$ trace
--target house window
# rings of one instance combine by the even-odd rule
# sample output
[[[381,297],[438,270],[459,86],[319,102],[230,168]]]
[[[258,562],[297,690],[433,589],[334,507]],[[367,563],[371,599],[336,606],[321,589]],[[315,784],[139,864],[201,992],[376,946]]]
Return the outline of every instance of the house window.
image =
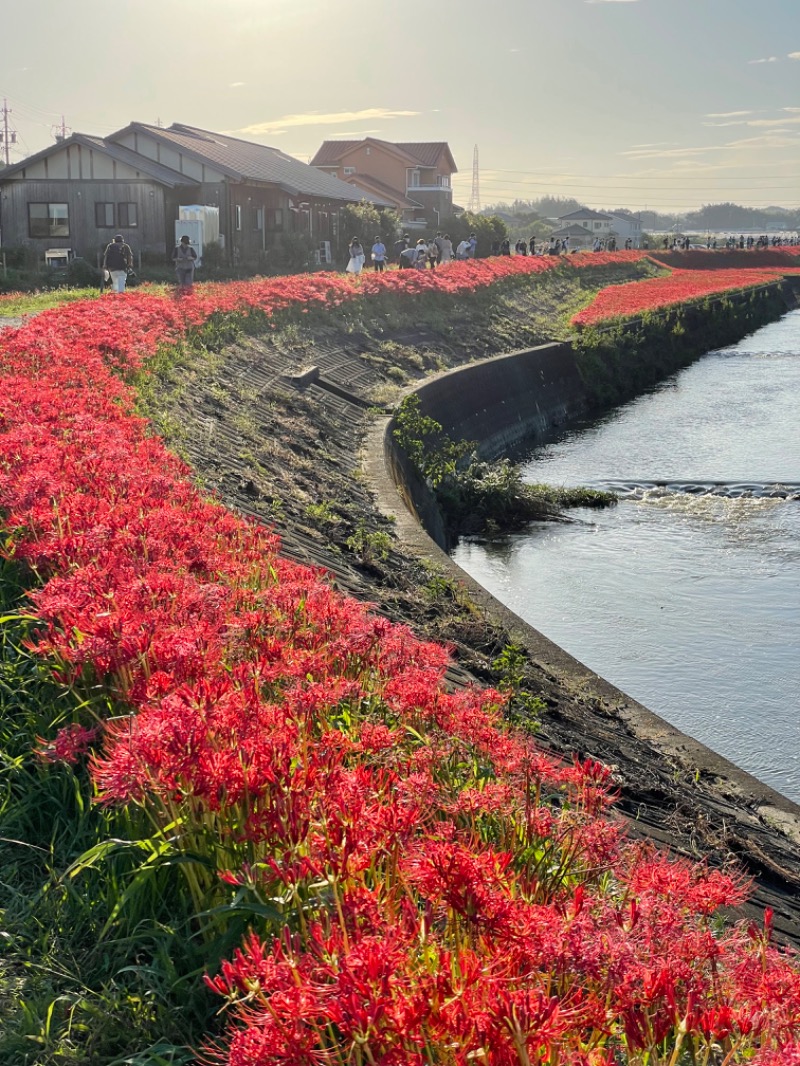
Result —
[[[420,183],[420,173],[418,170],[410,171],[410,187],[419,187]]]
[[[450,177],[446,175],[439,176],[439,184],[443,187],[450,187]]]
[[[46,238],[69,237],[69,214],[68,203],[28,203],[29,223],[29,236],[33,238]]]
[[[597,222],[594,222],[594,229],[597,230],[601,229],[602,224],[603,223],[595,221]]]
[[[107,202],[97,202],[95,205],[95,223],[98,228],[113,228],[115,225],[115,219],[114,204]]]
[[[241,205],[236,204],[235,207],[235,227],[236,231],[242,231],[242,210]]]
[[[281,209],[268,208],[266,212],[266,217],[267,229],[273,231],[279,231],[283,229],[283,210]]]
[[[123,202],[118,204],[118,224],[120,228],[134,228],[138,226],[138,221],[137,204],[132,202]]]
[[[356,173],[356,168],[351,166],[345,166],[343,170],[344,175],[351,175]]]

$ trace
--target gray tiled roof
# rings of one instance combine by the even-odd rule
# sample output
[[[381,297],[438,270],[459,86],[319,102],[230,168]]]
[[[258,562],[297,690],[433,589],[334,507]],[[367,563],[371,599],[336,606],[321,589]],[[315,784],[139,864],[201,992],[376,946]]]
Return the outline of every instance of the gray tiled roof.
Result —
[[[582,219],[595,220],[610,220],[610,215],[592,210],[593,209],[583,208],[572,212],[559,218],[560,222],[577,221]]]
[[[593,236],[592,232],[582,226],[576,225],[571,225],[551,232],[550,236],[559,238],[566,237],[579,237],[584,238]]]
[[[132,127],[173,146],[201,161],[213,166],[231,178],[276,184],[289,194],[306,195],[348,202],[358,202],[365,198],[377,203],[382,203],[379,197],[365,193],[346,183],[273,148],[226,135],[175,123],[167,129],[136,123]]]
[[[338,165],[344,155],[355,147],[368,143],[380,145],[399,150],[409,158],[409,162],[430,168],[436,165],[443,150],[452,158],[447,142],[390,142],[376,138],[370,137],[359,140],[340,140],[324,141],[311,161],[313,166],[321,167]],[[457,170],[453,160],[453,171]]]

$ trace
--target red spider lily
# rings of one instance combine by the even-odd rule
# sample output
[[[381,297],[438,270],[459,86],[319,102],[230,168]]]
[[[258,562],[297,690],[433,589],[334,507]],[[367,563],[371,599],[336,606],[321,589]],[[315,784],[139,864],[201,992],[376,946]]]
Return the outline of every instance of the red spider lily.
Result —
[[[636,317],[654,310],[675,306],[705,297],[762,285],[780,278],[788,270],[755,268],[731,270],[675,270],[668,276],[604,288],[589,306],[573,317],[572,324],[579,326],[589,326],[612,319]]]
[[[229,1035],[213,1054],[226,1064],[381,1063],[521,1064],[547,1061],[607,1066],[616,1051],[648,1054],[691,1037],[700,1049],[720,1040],[741,1058],[800,1040],[800,971],[794,958],[773,948],[768,934],[718,928],[711,918],[719,908],[739,905],[746,890],[738,878],[627,844],[620,824],[606,816],[614,795],[609,770],[591,761],[564,764],[503,723],[504,695],[488,689],[447,689],[448,653],[337,593],[322,574],[279,557],[277,538],[198,495],[186,470],[134,414],[134,394],[124,379],[162,345],[233,313],[268,316],[289,306],[325,307],[392,294],[407,301],[427,292],[468,292],[500,280],[555,268],[553,259],[507,257],[454,265],[448,271],[348,278],[327,274],[200,287],[180,302],[142,292],[45,313],[0,337],[0,506],[5,517],[7,556],[25,561],[43,582],[31,598],[41,622],[35,645],[67,681],[102,682],[127,712],[104,726],[103,738],[73,725],[42,745],[42,757],[75,758],[95,744],[89,767],[104,803],[141,803],[190,856],[207,849],[191,880],[199,911],[242,891],[273,902],[286,923],[282,935],[254,934],[208,983],[231,1003]],[[569,256],[570,268],[603,265],[603,256]]]
[[[54,739],[49,742],[39,738],[39,747],[36,752],[44,761],[53,763],[62,762],[73,764],[88,752],[97,739],[100,731],[98,728],[89,729],[77,724],[72,724],[59,730]]]

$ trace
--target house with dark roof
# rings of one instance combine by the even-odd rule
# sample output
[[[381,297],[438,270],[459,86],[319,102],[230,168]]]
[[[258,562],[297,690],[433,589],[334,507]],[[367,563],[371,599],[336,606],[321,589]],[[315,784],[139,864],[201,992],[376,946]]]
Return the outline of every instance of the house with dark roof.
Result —
[[[311,161],[311,165],[330,175],[383,198],[388,198],[407,226],[438,228],[440,219],[453,215],[453,207],[451,179],[457,168],[447,142],[390,142],[371,137],[360,140],[325,141]]]
[[[220,238],[230,262],[254,259],[273,249],[285,235],[300,234],[319,248],[338,239],[340,208],[365,199],[389,207],[388,198],[356,187],[273,148],[226,135],[179,124],[164,128],[135,122],[103,139],[77,133],[0,172],[0,229],[4,246],[29,246],[41,253],[53,248],[70,249],[92,261],[118,231],[136,251],[168,255],[175,243],[175,227],[181,205],[206,205],[219,208]]]
[[[605,242],[611,237],[615,238],[618,247],[622,247],[626,240],[630,239],[633,247],[640,247],[642,231],[641,221],[627,211],[609,212],[601,212],[586,208],[582,208],[559,218],[560,226],[551,236],[559,238],[568,237],[571,248],[591,247],[597,238]]]
[[[590,248],[597,238],[605,241],[609,235],[611,219],[609,215],[586,208],[582,208],[559,217],[560,227],[550,235],[559,239],[567,238],[571,249],[579,249]]]

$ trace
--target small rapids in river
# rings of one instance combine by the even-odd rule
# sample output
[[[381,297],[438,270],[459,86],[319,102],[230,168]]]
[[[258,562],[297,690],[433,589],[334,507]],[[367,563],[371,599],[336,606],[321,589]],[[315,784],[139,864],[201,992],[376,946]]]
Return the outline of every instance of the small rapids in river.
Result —
[[[650,393],[596,421],[572,428],[536,450],[525,464],[526,481],[612,490],[620,496],[619,506],[603,511],[571,511],[571,523],[536,523],[526,533],[490,540],[461,541],[452,557],[506,605],[591,668],[665,718],[796,801],[800,801],[800,395],[800,312],[793,312],[732,347],[709,354]]]

